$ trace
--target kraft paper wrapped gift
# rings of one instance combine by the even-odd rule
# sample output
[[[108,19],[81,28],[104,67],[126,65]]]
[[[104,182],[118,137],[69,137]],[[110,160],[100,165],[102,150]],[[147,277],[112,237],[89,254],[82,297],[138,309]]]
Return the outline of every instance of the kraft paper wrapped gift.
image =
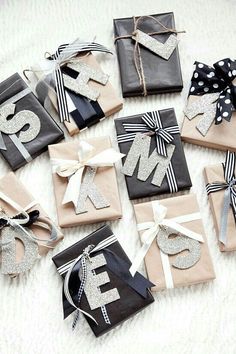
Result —
[[[112,115],[122,109],[124,103],[117,95],[111,83],[107,80],[106,84],[102,84],[94,80],[90,79],[87,84],[90,89],[98,91],[99,95],[97,99],[93,100],[74,92],[67,88],[65,90],[66,98],[69,114],[70,121],[63,121],[68,131],[71,136],[78,133],[87,128],[97,123],[101,120]],[[58,110],[58,105],[57,96],[55,90],[55,83],[53,74],[48,69],[48,65],[50,64],[50,60],[45,60],[34,66],[33,69],[39,81],[36,86],[36,93],[41,103],[45,105],[47,97],[49,98],[57,112]],[[83,64],[102,73],[102,70],[95,57],[92,53],[87,53],[84,55],[79,55],[74,59],[74,63],[78,62]],[[71,78],[75,79],[79,77],[79,73],[73,69],[63,65],[62,69],[62,73]]]
[[[183,86],[178,47],[176,47],[171,55],[167,60],[141,45],[135,48],[135,40],[131,36],[135,33],[134,22],[138,21],[137,29],[145,33],[162,32],[166,30],[162,25],[170,29],[175,29],[174,13],[170,12],[161,14],[149,16],[144,16],[125,18],[114,19],[114,32],[120,72],[123,97],[127,97],[140,96],[144,95],[144,86],[140,80],[139,75],[142,75],[142,69],[140,68],[138,74],[135,64],[134,57],[137,56],[138,66],[143,68],[143,79],[145,82],[147,95],[171,92],[178,92],[182,90]],[[155,39],[164,44],[170,36],[177,36],[169,31],[151,36],[151,39]],[[127,38],[118,38],[123,36]]]
[[[0,152],[13,171],[23,166],[46,150],[49,144],[54,144],[63,139],[64,135],[62,131],[56,123],[39,102],[36,97],[17,72],[0,83]]]
[[[236,94],[236,63],[228,58],[215,63],[212,67],[195,61],[195,70],[192,78],[187,105],[184,111],[185,115],[181,133],[181,139],[185,142],[220,150],[227,151],[227,150],[236,151],[236,145],[234,132],[236,128],[236,114],[235,110]]]
[[[222,224],[222,210],[224,206],[225,199],[226,187],[230,192],[229,188],[230,181],[229,183],[225,180],[224,171],[224,164],[216,164],[204,167],[204,175],[205,181],[207,185],[207,191],[212,185],[213,189],[215,182],[217,186],[222,185],[223,188],[219,188],[214,192],[208,194],[208,198],[210,203],[210,207],[212,212],[214,223],[215,228],[219,244],[220,251],[224,252],[236,250],[236,227],[234,213],[232,207],[232,203],[226,211],[226,228],[224,233],[223,231],[223,238],[226,242],[224,243],[220,241],[220,235]],[[231,166],[233,170],[232,178],[234,178],[235,170],[235,162]],[[228,153],[228,157],[229,155],[235,161],[235,153]]]
[[[0,254],[2,265],[2,272],[11,276],[15,276],[30,270],[39,256],[43,256],[49,251],[54,248],[63,237],[63,235],[44,211],[40,205],[27,190],[23,184],[17,178],[12,172],[0,179],[0,234],[3,245]],[[26,215],[31,215],[29,224],[23,222]],[[8,224],[6,224],[5,220],[8,220]]]
[[[128,192],[130,199],[140,198],[167,193],[173,193],[180,190],[189,189],[192,185],[180,136],[179,128],[177,122],[174,109],[170,108],[157,111],[150,112],[143,114],[137,114],[132,116],[115,119],[115,124],[118,142],[120,151],[126,155],[123,159],[123,168],[122,171],[125,175]],[[169,137],[173,140],[168,143],[162,139],[159,134],[171,133]],[[126,161],[134,146],[137,146],[136,153],[128,162],[128,166],[126,166]],[[136,166],[132,174],[124,167],[130,167],[134,161],[137,161]],[[161,155],[163,152],[163,145],[159,151],[158,146],[164,142],[167,151],[167,157]],[[152,158],[161,159],[153,168],[149,168],[152,162]],[[156,175],[162,172],[164,172],[164,176],[161,177],[162,181],[154,181]],[[142,143],[137,143],[137,134],[142,134]],[[148,174],[143,177],[140,175],[148,169]],[[136,159],[138,154],[141,154],[139,160]],[[166,163],[167,158],[170,157],[170,162]],[[142,150],[148,149],[148,154]],[[156,150],[157,156],[155,154]]]
[[[95,155],[102,153],[111,148],[110,137],[97,137],[99,138],[94,138],[66,143],[49,146],[49,153],[53,168],[53,180],[56,202],[59,225],[62,227],[68,227],[110,220],[115,220],[121,218],[122,214],[119,194],[116,175],[116,170],[114,164],[100,164],[105,167],[98,167],[93,180],[96,188],[98,191],[107,202],[107,206],[99,208],[94,207],[96,203],[92,202],[89,196],[85,199],[84,208],[86,210],[81,211],[76,214],[76,205],[79,199],[77,195],[79,191],[79,182],[75,186],[75,190],[73,193],[74,203],[70,201],[69,203],[63,204],[64,197],[68,187],[68,178],[60,175],[56,172],[58,159],[63,165],[66,160],[74,160],[77,164],[79,161],[78,152],[81,153],[82,145],[88,144],[92,147]],[[85,176],[88,171],[89,167],[86,167],[82,176],[82,186]],[[112,150],[115,155],[115,159],[120,159],[122,155]]]
[[[199,212],[199,207],[195,195],[190,194],[146,203],[135,204],[134,207],[137,223],[141,238],[144,237],[145,228],[140,225],[144,223],[150,223],[154,224],[154,209],[160,206],[167,208],[164,219],[175,221],[181,226],[196,234],[202,238],[204,242],[200,242],[193,240],[195,244],[191,251],[195,257],[196,263],[192,263],[193,265],[188,268],[184,269],[177,268],[177,261],[179,256],[180,263],[185,259],[181,257],[187,256],[187,250],[189,246],[185,245],[186,240],[191,240],[188,236],[183,243],[178,244],[177,239],[169,238],[169,246],[172,247],[172,254],[163,252],[170,252],[161,245],[162,251],[160,249],[157,242],[158,231],[154,232],[154,238],[150,245],[145,257],[145,264],[149,280],[156,285],[152,289],[152,291],[157,291],[168,288],[185,286],[209,281],[215,278],[214,268],[212,263],[202,222]],[[178,233],[173,231],[170,235],[178,235]],[[174,225],[170,224],[169,226],[174,230]],[[164,221],[160,217],[159,222]],[[185,217],[185,222],[182,221]],[[150,227],[154,225],[147,225]],[[181,267],[188,267],[185,265]]]
[[[64,280],[64,291],[67,287],[71,295],[71,299],[77,307],[85,311],[85,316],[88,323],[96,337],[106,333],[143,309],[154,301],[149,289],[153,284],[151,283],[138,272],[133,278],[129,272],[130,261],[116,237],[113,233],[109,226],[105,225],[63,251],[52,258],[57,270]],[[77,310],[68,300],[63,291],[63,301],[64,319]],[[85,268],[87,276],[80,301],[78,298],[78,291],[83,279],[79,266],[80,260]],[[103,261],[100,259],[96,261],[94,260],[103,256]],[[88,287],[93,290],[91,294]],[[96,303],[94,306],[94,298],[96,298]],[[91,264],[93,269],[97,269],[91,271]],[[70,278],[66,279],[70,273]],[[77,327],[80,327],[80,322]],[[80,276],[78,279],[78,272]]]

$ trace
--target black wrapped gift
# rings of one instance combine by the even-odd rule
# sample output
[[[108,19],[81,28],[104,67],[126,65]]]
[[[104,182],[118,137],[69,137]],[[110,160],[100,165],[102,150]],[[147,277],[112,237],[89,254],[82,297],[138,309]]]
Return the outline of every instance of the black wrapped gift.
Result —
[[[167,109],[116,119],[115,124],[120,151],[127,155],[123,159],[123,166],[122,171],[125,175],[128,192],[130,199],[142,198],[165,193],[173,193],[185,189],[189,189],[192,185],[180,137],[180,133],[175,114],[174,109]]]
[[[130,37],[135,31],[135,21],[138,21],[137,29],[145,33],[162,32],[161,34],[152,35],[151,38],[157,40],[162,43],[166,42],[170,36],[176,36],[175,30],[174,14],[171,12],[156,15],[114,19],[114,34],[116,43],[120,72],[123,97],[128,97],[154,94],[170,92],[178,92],[182,90],[183,86],[180,62],[178,48],[176,47],[168,59],[166,59],[154,53],[140,44],[135,50],[135,40]],[[146,92],[143,84],[141,79],[145,80]],[[134,64],[136,60],[137,65]]]
[[[64,138],[63,132],[47,112],[41,105],[30,89],[17,72],[7,79],[0,83],[0,152],[9,164],[12,170],[16,170],[32,160],[46,150],[48,145],[57,143]]]
[[[105,225],[52,258],[60,275],[64,278],[63,304],[64,314],[65,318],[75,311],[75,315],[74,326],[78,318],[78,310],[72,306],[65,295],[68,290],[72,300],[77,307],[84,311],[89,325],[96,336],[100,336],[135,314],[154,301],[149,289],[153,284],[137,272],[133,278],[129,271],[131,263],[109,226]],[[81,293],[80,288],[83,283],[83,275],[84,267],[86,267],[86,279],[81,298],[78,303],[78,297]],[[90,267],[93,267],[95,261],[97,264],[92,271]],[[64,286],[68,283],[68,289]]]

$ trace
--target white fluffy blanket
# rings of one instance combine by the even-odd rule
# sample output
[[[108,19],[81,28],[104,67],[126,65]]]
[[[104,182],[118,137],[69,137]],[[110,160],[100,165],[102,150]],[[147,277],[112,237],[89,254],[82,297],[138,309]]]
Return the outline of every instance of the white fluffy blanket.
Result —
[[[220,353],[231,354],[236,353],[235,327],[236,319],[236,253],[223,254],[218,250],[212,217],[204,188],[202,169],[206,164],[221,162],[225,156],[222,152],[185,144],[185,151],[193,184],[192,192],[197,193],[217,277],[215,281],[209,284],[193,286],[155,294],[155,303],[139,314],[101,338],[95,338],[85,320],[81,320],[76,330],[71,333],[71,318],[64,322],[62,318],[61,295],[61,281],[51,260],[52,255],[65,248],[94,230],[99,225],[90,225],[65,230],[65,238],[58,248],[39,261],[29,274],[16,280],[0,276],[0,354],[42,354],[107,353],[214,354]],[[186,34],[181,35],[179,47],[184,83],[184,91],[180,94],[157,95],[145,98],[138,97],[125,100],[123,109],[116,117],[174,106],[180,126],[183,118],[182,112],[188,89],[194,61],[198,60],[211,64],[222,58],[229,57],[235,58],[236,50],[235,40],[236,30],[236,0],[198,0],[194,1],[180,0],[42,0],[0,0],[0,81],[17,71],[19,72],[38,60],[46,50],[52,53],[58,44],[67,42],[79,37],[83,39],[92,40],[96,34],[97,41],[113,49],[113,18],[174,11],[177,29],[186,29]],[[15,173],[42,204],[51,217],[56,218],[56,214],[48,153],[45,153]],[[132,205],[128,198],[124,178],[118,171],[118,179],[123,209],[123,219],[110,224],[130,257],[134,256],[140,244],[136,228]],[[116,147],[115,132],[113,118],[109,118],[96,126],[82,133],[83,138],[110,134]],[[102,66],[109,75],[117,91],[121,95],[116,55],[102,58]],[[10,171],[7,165],[1,158],[0,165],[0,177]]]

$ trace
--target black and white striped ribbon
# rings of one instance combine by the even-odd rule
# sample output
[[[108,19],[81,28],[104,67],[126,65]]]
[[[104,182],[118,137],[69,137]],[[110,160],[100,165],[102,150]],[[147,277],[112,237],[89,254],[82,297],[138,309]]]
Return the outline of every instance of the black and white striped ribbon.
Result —
[[[227,151],[226,156],[225,162],[223,163],[224,177],[225,181],[221,182],[217,181],[212,183],[208,183],[206,186],[206,190],[208,195],[211,193],[217,192],[221,190],[225,190],[224,198],[221,213],[221,220],[219,240],[226,245],[227,239],[226,240],[227,232],[227,227],[228,213],[231,204],[232,210],[236,220],[236,192],[235,188],[236,182],[235,174],[236,158],[236,154],[233,152]]]
[[[87,276],[87,271],[86,262],[84,257],[82,257],[81,260],[81,265],[82,271],[81,282],[77,296],[78,305],[80,303],[83,293],[86,282]],[[79,309],[78,311],[77,309],[76,312],[74,320],[72,325],[72,329],[74,330],[76,326],[79,319],[80,313]],[[80,270],[80,267],[79,268]]]
[[[97,51],[108,53],[111,53],[107,48],[97,43],[80,42],[78,38],[77,40],[70,44],[66,44],[60,45],[56,53],[52,55],[49,59],[55,60],[55,65],[54,74],[56,90],[58,105],[58,109],[61,122],[70,121],[68,108],[65,91],[62,73],[61,71],[61,67],[69,62],[69,61],[80,53],[84,52]]]
[[[118,143],[122,143],[132,141],[134,140],[137,133],[152,133],[156,135],[157,150],[158,154],[166,157],[167,153],[166,144],[173,142],[173,134],[180,134],[178,125],[172,126],[165,128],[163,128],[160,116],[158,111],[153,111],[147,113],[142,116],[143,123],[123,123],[124,128],[127,132],[127,134],[121,134],[117,136]],[[172,164],[171,161],[168,167],[166,174],[167,180],[171,193],[177,192],[178,188],[176,179]]]
[[[122,134],[117,137],[119,143],[133,141],[137,133],[150,133],[156,136],[157,150],[158,154],[166,157],[167,153],[166,144],[172,143],[174,134],[180,134],[178,125],[172,126],[165,128],[163,128],[161,120],[158,111],[152,111],[154,112],[149,112],[143,115],[142,119],[144,123],[123,123],[123,126],[127,133],[128,134]]]
[[[91,252],[91,253],[96,252],[110,246],[112,244],[118,241],[115,235],[112,235],[107,238],[99,243]],[[82,256],[82,254],[75,259],[73,259],[68,262],[57,268],[57,270],[61,276],[62,275],[65,274],[72,269],[73,269],[74,265],[74,264],[78,263],[79,260]]]

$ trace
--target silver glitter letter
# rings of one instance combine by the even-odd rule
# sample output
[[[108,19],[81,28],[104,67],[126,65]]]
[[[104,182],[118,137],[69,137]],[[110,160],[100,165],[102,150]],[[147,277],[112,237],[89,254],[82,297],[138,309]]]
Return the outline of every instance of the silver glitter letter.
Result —
[[[88,301],[91,310],[93,310],[120,299],[120,297],[117,288],[112,289],[102,293],[100,289],[100,286],[110,282],[110,280],[107,272],[103,272],[98,274],[95,274],[94,270],[105,265],[106,261],[103,254],[99,254],[91,258],[86,262],[87,268],[87,276],[84,291]]]
[[[138,171],[137,178],[142,181],[146,181],[155,168],[156,168],[152,181],[152,184],[159,186],[161,185],[167,169],[172,157],[175,147],[174,145],[170,144],[167,145],[167,157],[158,154],[155,148],[150,156],[149,156],[151,137],[141,134],[137,134],[133,142],[125,161],[122,171],[125,175],[132,176],[139,161],[139,166]]]
[[[131,37],[134,39],[139,43],[154,53],[167,60],[168,60],[171,55],[175,49],[178,43],[178,41],[175,35],[171,34],[164,44],[153,38],[149,35],[139,30],[136,30],[134,35]]]
[[[206,135],[208,131],[214,120],[216,113],[216,105],[215,101],[219,98],[219,93],[212,93],[210,94],[206,94],[202,96],[192,103],[189,103],[186,108],[184,112],[188,119],[190,120],[200,114],[203,114],[203,116],[198,123],[196,127],[200,133],[204,136]]]
[[[20,228],[14,229],[11,227],[4,227],[1,231],[1,238],[3,243],[6,243],[10,241],[10,243],[2,246],[2,274],[16,274],[23,273],[31,269],[35,262],[39,256],[38,251],[38,247],[37,243],[23,232]],[[16,239],[18,239],[23,243],[24,249],[24,255],[22,260],[18,264],[16,261]],[[28,233],[32,233],[32,230],[26,229]]]
[[[74,79],[67,75],[63,74],[63,78],[65,87],[73,91],[74,92],[86,97],[94,101],[98,100],[99,95],[99,91],[91,88],[88,84],[88,80],[93,80],[103,85],[107,83],[108,79],[108,75],[104,74],[103,72],[91,67],[87,65],[83,62],[78,60],[76,63],[70,63],[66,66],[80,73],[76,79]]]
[[[4,106],[0,109],[0,131],[6,134],[14,134],[20,131],[18,138],[22,144],[31,141],[36,138],[40,131],[40,125],[41,127],[40,121],[37,115],[31,111],[27,110],[23,110],[14,115],[15,109],[15,104],[11,103]],[[21,129],[28,125],[27,130],[21,131]],[[7,119],[9,115],[13,115],[12,119]]]
[[[190,268],[198,262],[201,256],[201,246],[199,241],[190,238],[179,233],[175,230],[171,228],[166,228],[162,227],[158,233],[157,238],[157,243],[159,247],[162,252],[168,255],[174,255],[186,250],[190,251],[185,255],[178,255],[175,260],[172,264],[175,268],[181,269],[185,269]],[[170,235],[178,235],[173,238],[169,238]]]
[[[79,214],[87,212],[85,205],[87,198],[89,198],[95,207],[96,209],[100,209],[105,208],[111,206],[97,188],[94,182],[93,182],[96,172],[96,168],[87,167],[86,171],[83,177],[83,181],[80,188],[80,192],[78,200],[78,202],[76,210],[76,214]]]

